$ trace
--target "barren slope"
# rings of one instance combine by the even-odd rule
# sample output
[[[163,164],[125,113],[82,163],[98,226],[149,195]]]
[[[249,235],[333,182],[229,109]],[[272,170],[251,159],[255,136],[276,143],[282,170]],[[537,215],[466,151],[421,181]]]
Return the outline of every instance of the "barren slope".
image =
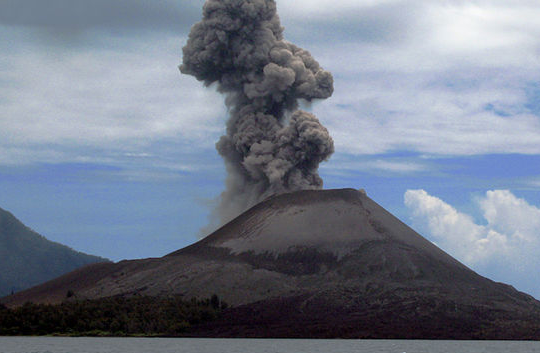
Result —
[[[143,294],[154,295],[182,294],[188,297],[208,297],[215,293],[234,306],[221,321],[201,329],[201,335],[229,336],[350,337],[434,337],[479,338],[483,337],[532,338],[539,329],[540,303],[506,285],[493,282],[476,274],[412,230],[359,191],[344,189],[323,191],[304,191],[281,195],[262,202],[201,241],[159,259],[136,260],[90,267],[3,300],[7,305],[19,305],[28,300],[40,302],[58,302],[63,300],[68,290],[75,292],[77,298],[94,298],[106,296]]]

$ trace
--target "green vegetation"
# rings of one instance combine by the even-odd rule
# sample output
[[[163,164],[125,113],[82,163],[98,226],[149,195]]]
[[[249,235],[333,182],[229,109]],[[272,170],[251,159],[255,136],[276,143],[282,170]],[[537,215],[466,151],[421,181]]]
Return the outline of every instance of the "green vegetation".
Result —
[[[0,208],[0,297],[5,296],[47,281],[86,265],[93,263],[109,261],[106,259],[81,253],[61,244],[50,241],[27,227],[10,213]]]
[[[33,304],[29,303],[14,309],[10,309],[0,304],[0,335],[57,335],[92,336],[177,336],[187,332],[192,326],[215,320],[223,309],[227,307],[215,294],[211,299],[199,300],[184,300],[179,296],[160,298],[144,296],[138,296],[127,298],[118,296],[94,300],[67,301],[58,305]]]

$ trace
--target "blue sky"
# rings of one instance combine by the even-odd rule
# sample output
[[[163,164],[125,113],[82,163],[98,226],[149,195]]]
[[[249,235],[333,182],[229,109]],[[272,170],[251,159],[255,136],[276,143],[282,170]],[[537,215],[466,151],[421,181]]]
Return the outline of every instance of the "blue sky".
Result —
[[[310,107],[334,137],[336,152],[320,169],[327,188],[365,188],[369,196],[431,240],[481,274],[511,284],[540,298],[540,284],[532,277],[540,267],[540,223],[540,21],[540,5],[537,1],[457,0],[433,1],[408,0],[276,1],[287,40],[309,50],[322,66],[334,74],[335,95]],[[0,206],[46,237],[83,251],[117,260],[160,256],[196,241],[207,222],[213,202],[223,189],[225,170],[213,146],[224,131],[227,113],[221,96],[188,76],[181,75],[177,68],[190,26],[200,19],[203,0],[152,1],[134,0],[8,0],[0,2],[0,127]]]

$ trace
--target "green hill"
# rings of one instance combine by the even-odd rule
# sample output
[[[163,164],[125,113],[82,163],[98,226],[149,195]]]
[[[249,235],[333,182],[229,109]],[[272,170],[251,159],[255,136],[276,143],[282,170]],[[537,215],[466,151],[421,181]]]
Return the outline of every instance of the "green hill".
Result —
[[[106,259],[78,252],[64,245],[50,241],[27,227],[10,213],[0,208],[0,297],[25,289],[49,280],[88,264],[107,261]]]

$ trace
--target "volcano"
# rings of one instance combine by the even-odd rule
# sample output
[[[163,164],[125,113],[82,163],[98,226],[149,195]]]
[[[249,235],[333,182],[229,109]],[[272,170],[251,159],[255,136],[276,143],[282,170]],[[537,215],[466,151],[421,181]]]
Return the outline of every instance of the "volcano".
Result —
[[[508,285],[494,282],[477,274],[447,254],[386,211],[361,191],[350,189],[336,190],[309,190],[278,195],[263,201],[199,242],[160,258],[127,261],[91,265],[26,291],[5,298],[1,301],[8,306],[18,306],[26,302],[59,303],[66,299],[66,292],[74,294],[71,299],[92,299],[117,295],[128,296],[138,295],[161,296],[180,294],[187,298],[207,298],[215,294],[231,305],[217,321],[195,328],[191,335],[217,337],[315,337],[489,339],[540,339],[540,302]]]

